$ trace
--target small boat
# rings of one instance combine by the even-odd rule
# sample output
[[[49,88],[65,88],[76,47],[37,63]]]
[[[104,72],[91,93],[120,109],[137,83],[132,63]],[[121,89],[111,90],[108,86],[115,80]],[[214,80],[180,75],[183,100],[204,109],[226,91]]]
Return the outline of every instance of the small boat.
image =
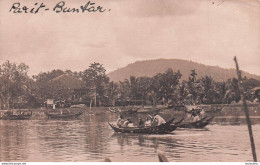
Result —
[[[171,132],[178,128],[181,124],[183,122],[184,118],[183,118],[177,122],[171,124],[170,127],[169,131]]]
[[[115,113],[119,112],[119,108],[113,107],[108,107],[108,110],[111,112]]]
[[[133,133],[150,134],[166,134],[172,132],[173,128],[171,125],[174,120],[174,118],[170,120],[164,124],[162,124],[158,126],[141,127],[132,127],[120,128],[113,124],[109,123],[108,123],[112,129],[116,132],[127,133]]]
[[[207,119],[207,115],[206,117],[204,117],[198,121],[193,122],[185,123],[179,125],[179,128],[193,128],[200,129],[205,127],[211,122],[214,117],[211,117]]]
[[[75,109],[86,109],[88,107],[84,104],[77,104],[75,105],[71,105],[70,108]]]
[[[121,110],[121,108],[119,112],[122,114],[125,113],[130,114],[134,114],[138,112],[139,108],[131,108],[133,107],[130,108],[126,110]]]
[[[4,113],[2,115],[0,119],[5,120],[26,120],[30,119],[30,118],[32,115],[32,111],[28,110],[21,110],[17,111],[9,110]]]
[[[148,107],[144,107],[140,109],[139,108],[138,113],[159,113],[159,111],[160,111],[165,108]]]
[[[128,114],[133,114],[137,113],[137,112],[139,109],[140,108],[132,107],[124,109],[116,108],[117,107],[111,108],[109,106],[108,110],[111,112],[115,113]]]
[[[48,119],[72,119],[77,118],[84,113],[83,112],[83,111],[78,112],[74,113],[70,112],[69,110],[67,111],[61,110],[60,112],[58,111],[48,112],[44,112],[48,117]]]
[[[202,112],[203,111],[209,113],[218,113],[222,111],[223,107],[219,107],[208,105],[186,105],[184,109],[185,112],[188,113],[193,114],[191,113],[196,113],[198,114]]]

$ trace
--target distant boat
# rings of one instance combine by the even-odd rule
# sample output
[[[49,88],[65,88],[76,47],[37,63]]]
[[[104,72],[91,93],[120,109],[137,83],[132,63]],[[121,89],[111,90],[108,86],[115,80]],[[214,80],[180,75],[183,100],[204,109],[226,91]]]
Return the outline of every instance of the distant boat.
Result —
[[[70,108],[75,109],[86,109],[88,107],[84,104],[78,104],[70,106]]]
[[[158,108],[150,106],[146,107],[145,106],[141,108],[138,110],[138,113],[157,113],[163,109],[165,108]]]
[[[1,115],[0,119],[5,120],[26,120],[30,119],[30,118],[32,115],[32,111],[28,110],[9,110],[7,111]]]
[[[174,120],[174,118],[163,124],[162,124],[158,126],[141,127],[128,127],[120,128],[113,124],[109,123],[108,123],[112,129],[116,132],[127,133],[133,133],[150,134],[165,134],[169,133],[173,131],[178,127],[176,126],[175,128],[172,126],[171,125]]]
[[[193,113],[195,110],[197,114],[198,113],[199,113],[203,111],[211,113],[217,113],[222,111],[223,107],[216,107],[209,105],[186,105],[184,109],[185,112],[188,113]]]
[[[125,109],[120,109],[120,111],[118,111],[122,114],[125,113],[130,114],[134,114],[138,112],[139,108],[135,107],[129,107]]]
[[[119,113],[124,114],[122,113],[127,114],[134,114],[138,112],[139,108],[135,107],[129,107],[122,109],[121,109],[117,107],[111,108],[109,106],[108,110],[111,112],[115,113]]]
[[[185,122],[179,125],[179,128],[192,128],[201,129],[205,127],[212,121],[214,117],[211,117],[207,119],[207,116],[199,120],[194,122],[186,122],[185,124]]]
[[[68,110],[63,110],[61,109],[60,111],[46,112],[44,112],[47,116],[49,119],[72,119],[77,118],[84,113],[83,112],[83,111],[78,112],[74,113],[73,113]]]
[[[110,107],[107,109],[111,112],[116,113],[120,111],[120,109],[115,107]]]

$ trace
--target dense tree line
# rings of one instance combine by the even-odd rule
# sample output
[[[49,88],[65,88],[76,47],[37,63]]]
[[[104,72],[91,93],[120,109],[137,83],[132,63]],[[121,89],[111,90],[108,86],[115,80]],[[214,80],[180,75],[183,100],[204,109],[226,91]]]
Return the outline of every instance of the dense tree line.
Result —
[[[126,102],[129,101],[140,101],[144,104],[151,104],[155,105],[162,104],[229,104],[233,102],[239,102],[241,99],[237,78],[230,79],[224,82],[216,82],[209,75],[198,79],[196,71],[192,69],[188,80],[181,81],[182,74],[179,71],[175,72],[171,69],[169,69],[163,73],[159,73],[152,77],[138,77],[132,76],[128,79],[118,82],[109,81],[109,79],[106,74],[106,71],[102,64],[98,63],[91,64],[86,70],[78,72],[73,72],[69,70],[53,70],[50,72],[42,72],[31,77],[28,76],[29,67],[24,63],[18,64],[7,61],[0,66],[0,107],[6,109],[10,108],[16,102],[27,102],[29,107],[37,103],[41,103],[50,98],[57,100],[76,101],[93,101],[93,106],[114,105],[116,101]],[[79,98],[75,98],[75,94],[61,84],[51,80],[65,74],[82,81],[84,85],[77,91],[80,96]],[[252,94],[252,89],[255,87],[260,86],[260,81],[253,79],[248,79],[244,76],[243,83],[243,87],[247,100],[252,101],[256,100],[256,96]]]

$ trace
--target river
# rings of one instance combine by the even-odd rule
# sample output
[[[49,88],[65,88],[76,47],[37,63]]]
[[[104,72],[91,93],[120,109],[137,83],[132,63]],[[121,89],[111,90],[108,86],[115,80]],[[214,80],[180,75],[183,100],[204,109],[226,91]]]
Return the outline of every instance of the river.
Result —
[[[143,135],[114,133],[107,122],[115,121],[119,115],[113,113],[100,111],[96,112],[87,112],[77,120],[51,120],[46,118],[42,112],[36,112],[31,120],[0,120],[0,162],[12,161],[17,162],[95,162],[103,161],[105,158],[109,158],[113,161],[142,162],[158,162],[157,153],[159,151],[163,152],[169,161],[182,162],[241,162],[252,161],[252,157],[248,132],[246,124],[238,119],[230,125],[225,118],[224,123],[217,120],[203,129],[178,129],[170,134],[164,135]],[[260,159],[260,118],[254,116],[253,132],[256,146],[257,156]]]

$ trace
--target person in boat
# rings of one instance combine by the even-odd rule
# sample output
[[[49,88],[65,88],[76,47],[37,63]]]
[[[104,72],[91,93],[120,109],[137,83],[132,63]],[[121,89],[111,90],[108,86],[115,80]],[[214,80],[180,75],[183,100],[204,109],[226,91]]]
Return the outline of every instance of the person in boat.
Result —
[[[139,117],[139,122],[138,126],[140,127],[144,127],[144,122],[141,117],[140,119]]]
[[[147,127],[151,126],[152,124],[152,122],[150,118],[148,117],[147,116],[145,123],[143,124]]]
[[[191,113],[191,117],[193,117],[197,116],[197,111],[193,108],[192,107]]]
[[[165,124],[166,123],[164,119],[159,115],[155,113],[154,116],[152,123],[154,125],[158,126],[162,124]]]
[[[133,123],[130,119],[129,122],[128,127],[134,127]]]
[[[125,121],[122,115],[120,115],[118,120],[117,121],[117,125],[119,128],[122,127]]]
[[[127,118],[129,119],[125,120],[122,126],[122,127],[126,128],[127,127],[132,127],[132,123],[131,119]]]
[[[196,109],[192,108],[190,120],[191,118],[193,122],[199,121],[200,119],[200,109]]]

